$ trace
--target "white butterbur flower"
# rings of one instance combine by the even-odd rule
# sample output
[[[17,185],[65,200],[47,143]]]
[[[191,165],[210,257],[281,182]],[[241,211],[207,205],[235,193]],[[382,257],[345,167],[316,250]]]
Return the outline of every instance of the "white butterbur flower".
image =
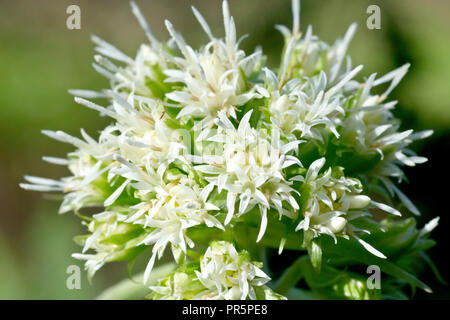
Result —
[[[95,63],[93,63],[94,68],[102,75],[110,80],[111,88],[117,92],[133,92],[138,95],[146,97],[163,99],[165,92],[169,90],[168,84],[164,83],[165,76],[162,71],[168,67],[168,61],[157,52],[163,50],[162,45],[157,49],[151,45],[143,44],[138,51],[135,59],[122,55],[118,57],[110,53],[113,47],[97,37],[93,37],[93,41],[98,45],[96,49],[100,54],[95,56]],[[107,96],[109,95],[105,92],[95,94],[89,92],[77,90],[70,90],[72,94],[89,98]],[[119,62],[116,66],[109,58]]]
[[[206,296],[211,293],[203,286],[192,271],[179,270],[162,279],[158,283],[158,285],[149,287],[152,291],[149,298],[156,300],[194,300],[192,299],[201,300]]]
[[[106,182],[105,176],[110,168],[112,154],[110,149],[111,145],[109,141],[105,140],[98,142],[93,139],[83,130],[81,130],[82,135],[85,139],[85,141],[67,134],[61,131],[55,131],[43,130],[44,134],[59,141],[69,143],[77,147],[76,151],[69,153],[67,159],[56,158],[52,157],[44,157],[43,159],[50,163],[67,166],[72,175],[58,180],[28,176],[24,178],[30,183],[23,183],[19,185],[23,188],[28,190],[45,191],[59,191],[65,193],[59,212],[64,213],[72,210],[76,211],[84,207],[98,206],[102,204],[104,200],[105,194],[103,186]]]
[[[336,120],[344,114],[343,106],[343,96],[341,92],[343,87],[362,69],[361,65],[345,75],[343,79],[333,87],[327,89],[327,77],[324,72],[303,82],[299,81],[288,82],[280,91],[273,91],[269,104],[269,111],[272,116],[271,121],[277,125],[286,137],[290,140],[300,138],[306,138],[318,140],[323,143],[323,128],[330,130],[336,137],[340,137],[336,129]],[[268,86],[277,86],[278,80],[274,83],[267,83]]]
[[[135,101],[136,96],[131,94],[125,99],[121,95],[111,92],[112,99],[112,105],[106,108],[81,98],[75,98],[76,102],[98,111],[102,114],[105,114],[116,120],[115,124],[108,127],[100,134],[106,139],[115,140],[115,153],[121,157],[130,161],[135,164],[149,168],[155,168],[159,175],[163,174],[168,165],[177,159],[183,161],[182,153],[187,149],[185,138],[182,133],[169,128],[166,123],[167,115],[159,100],[149,99],[142,101]]]
[[[305,234],[304,239],[304,245],[307,245],[310,240],[323,234],[331,236],[336,241],[336,236],[341,236],[347,239],[349,234],[356,239],[369,251],[375,255],[380,257],[385,258],[383,254],[355,235],[355,232],[371,233],[367,230],[360,230],[351,225],[351,220],[370,213],[362,211],[368,209],[371,204],[376,207],[396,215],[399,213],[385,204],[380,204],[371,200],[368,196],[361,194],[362,190],[361,183],[356,179],[344,177],[340,168],[336,168],[338,172],[333,172],[332,168],[328,168],[325,172],[319,175],[319,172],[325,164],[325,158],[321,158],[313,162],[310,166],[303,181],[303,185],[300,190],[306,198],[303,210],[304,219],[297,225],[296,230],[304,230]]]
[[[363,153],[365,152],[376,151],[383,157],[385,153],[405,140],[413,131],[398,132],[399,122],[390,111],[395,107],[396,101],[386,103],[382,103],[386,98],[389,93],[398,83],[405,74],[408,69],[409,65],[405,65],[400,68],[391,72],[377,80],[375,78],[376,74],[372,74],[363,85],[356,104],[349,109],[345,118],[341,123],[342,127],[341,131],[343,143],[354,144],[357,151]],[[371,95],[370,92],[372,88],[389,81],[392,81],[389,87],[382,95]]]
[[[150,287],[153,292],[150,296],[154,299],[182,300],[183,299],[206,300],[254,300],[258,299],[275,300],[285,300],[286,298],[274,292],[265,285],[271,279],[261,270],[262,264],[251,261],[248,252],[244,251],[237,252],[233,244],[225,241],[215,241],[210,244],[205,253],[201,258],[199,263],[189,265],[180,268],[176,271],[160,281],[157,286]]]
[[[143,248],[140,243],[147,232],[139,226],[124,222],[126,215],[116,211],[106,211],[101,213],[93,215],[92,219],[85,221],[90,234],[86,236],[80,236],[76,237],[76,241],[83,246],[82,253],[74,253],[72,256],[77,259],[86,261],[84,266],[88,272],[89,281],[99,269],[107,262],[121,260],[127,258],[132,258],[138,254]],[[88,253],[89,250],[95,250],[95,253]]]
[[[271,279],[260,269],[261,266],[251,262],[248,255],[245,251],[238,252],[231,243],[222,241],[220,242],[213,242],[206,251],[200,262],[200,271],[196,271],[198,278],[204,286],[217,294],[216,298],[220,298],[228,300],[234,300],[239,299],[243,300],[250,299],[255,300],[256,296],[254,286],[262,286]]]
[[[95,70],[109,79],[109,88],[100,91],[72,90],[76,102],[112,119],[95,140],[82,130],[82,140],[60,131],[43,131],[47,136],[73,145],[76,149],[65,158],[43,157],[50,163],[67,166],[71,175],[58,180],[28,176],[20,186],[25,189],[48,192],[58,191],[65,194],[59,212],[75,211],[89,232],[75,238],[83,249],[72,257],[84,261],[90,279],[105,263],[126,260],[132,262],[142,252],[148,259],[143,278],[145,284],[165,268],[153,271],[169,252],[177,265],[151,288],[151,299],[283,299],[311,294],[335,298],[370,298],[375,290],[370,291],[354,272],[348,272],[343,262],[379,264],[397,291],[404,282],[429,290],[409,272],[414,269],[416,256],[421,256],[430,264],[424,252],[431,244],[427,234],[437,225],[438,219],[433,219],[421,231],[416,229],[414,218],[404,218],[393,200],[397,197],[413,214],[419,214],[418,209],[391,179],[404,179],[403,165],[413,166],[427,161],[408,148],[412,142],[429,136],[432,132],[400,131],[400,124],[391,111],[397,102],[386,102],[388,96],[408,71],[407,64],[377,79],[374,73],[361,83],[356,79],[363,66],[353,67],[346,51],[357,27],[353,23],[343,38],[330,45],[313,35],[310,26],[304,35],[300,31],[299,0],[293,0],[293,28],[280,27],[286,42],[277,74],[265,66],[260,48],[248,56],[239,48],[234,21],[230,14],[227,1],[223,1],[224,39],[216,38],[199,12],[193,7],[194,14],[210,41],[198,50],[191,48],[167,20],[166,25],[171,37],[167,44],[157,40],[134,2],[130,5],[150,43],[140,45],[136,58],[131,58],[112,45],[95,36]],[[285,246],[298,258],[274,283],[262,269],[262,263],[252,261],[278,246],[280,255]],[[304,277],[311,292],[298,288],[298,275]],[[379,94],[371,93],[372,88],[385,84],[387,89]],[[90,100],[104,97],[108,102],[104,107]],[[97,207],[101,213],[91,214],[85,207]],[[387,257],[374,247],[396,258],[392,261],[384,261]],[[408,272],[401,269],[403,264],[408,265]]]
[[[156,258],[161,258],[167,245],[171,244],[173,251],[179,248],[186,254],[187,247],[193,247],[194,243],[186,234],[187,229],[203,223],[210,227],[223,228],[222,224],[213,216],[213,212],[220,209],[207,201],[211,188],[205,188],[201,190],[196,186],[192,187],[185,185],[179,181],[174,181],[164,188],[160,187],[155,188],[157,193],[156,198],[142,208],[137,207],[138,213],[129,219],[135,223],[143,223],[144,227],[150,227],[152,231],[142,240],[143,244],[149,245],[153,244],[153,254],[148,264],[144,277],[146,283],[149,276]],[[142,221],[138,220],[139,214],[143,214],[147,211]]]
[[[112,45],[96,36],[92,36],[92,40],[96,45],[95,49],[99,54],[95,55],[95,61],[92,65],[97,72],[110,80],[110,85],[114,92],[123,92],[127,93],[132,92],[139,96],[154,98],[163,99],[166,92],[170,91],[170,85],[164,82],[166,76],[162,72],[170,66],[170,62],[166,59],[167,53],[163,43],[159,42],[154,36],[138,7],[132,0],[131,3],[132,11],[149,39],[149,44],[142,44],[139,49],[134,60]],[[110,97],[106,89],[101,92],[97,92],[85,90],[69,90],[73,95],[86,98]]]
[[[218,187],[219,193],[222,189],[227,191],[227,215],[225,221],[225,225],[229,224],[235,213],[235,202],[239,198],[238,216],[242,215],[258,205],[261,212],[261,227],[256,241],[261,240],[267,226],[267,212],[270,207],[277,209],[280,215],[292,216],[292,210],[298,210],[298,205],[292,194],[297,192],[290,187],[291,182],[286,179],[283,170],[288,167],[294,165],[302,166],[300,162],[295,156],[288,154],[298,148],[299,140],[284,145],[277,130],[272,130],[272,137],[263,136],[262,132],[250,126],[251,110],[241,120],[237,130],[224,114],[220,112],[217,122],[219,127],[218,134],[207,139],[217,144],[220,155],[206,155],[202,157],[194,157],[194,161],[209,163],[194,167],[195,169],[208,175],[206,179],[212,184]],[[283,202],[287,202],[290,209],[283,208]]]
[[[372,74],[364,84],[357,103],[348,110],[345,118],[342,122],[340,133],[342,137],[340,143],[354,147],[359,154],[379,154],[380,160],[372,174],[382,181],[392,196],[396,195],[412,213],[419,215],[419,211],[405,195],[391,182],[390,178],[403,179],[404,174],[400,166],[412,166],[426,162],[426,158],[418,156],[415,152],[407,148],[412,142],[428,137],[432,134],[431,130],[413,133],[413,130],[399,131],[400,124],[391,111],[396,105],[396,101],[383,103],[389,94],[398,84],[409,68],[408,63],[376,80],[376,74]],[[388,87],[381,95],[371,95],[370,90],[374,87],[385,83],[389,83]]]
[[[343,38],[338,40],[331,46],[318,39],[316,36],[312,35],[312,29],[309,25],[305,37],[299,40],[296,44],[293,50],[293,63],[299,63],[300,68],[298,68],[299,76],[313,76],[317,71],[321,70],[327,75],[328,81],[327,86],[330,87],[334,85],[342,79],[352,68],[351,60],[349,56],[347,56],[347,50],[350,42],[353,37],[356,30],[356,24],[354,23],[349,28]]]
[[[127,117],[118,120],[115,126],[120,134],[118,141],[121,156],[126,159],[138,164],[144,164],[155,169],[156,167],[159,174],[163,174],[168,165],[177,159],[182,160],[182,154],[187,148],[182,133],[175,130],[170,129],[165,122],[167,115],[163,108],[159,102],[154,102],[150,104],[139,102],[139,106],[137,110],[123,100],[123,104],[127,105],[127,109],[121,107],[120,112]],[[119,103],[114,105],[119,108]]]
[[[236,107],[243,105],[256,95],[248,87],[247,78],[253,73],[256,63],[260,58],[260,51],[250,56],[246,57],[244,52],[238,48],[239,43],[236,39],[236,32],[233,18],[229,14],[228,4],[224,0],[223,9],[225,32],[225,39],[218,39],[213,36],[206,22],[197,10],[193,8],[195,15],[210,39],[209,43],[199,52],[194,51],[191,47],[187,45],[181,35],[176,32],[170,22],[166,21],[166,25],[170,33],[184,57],[172,57],[172,62],[178,68],[166,70],[165,73],[168,77],[166,82],[177,82],[182,83],[186,86],[181,90],[172,92],[166,95],[170,99],[180,104],[181,109],[176,118],[184,119],[197,118],[203,119],[210,124],[220,111],[236,119]]]
[[[295,78],[311,77],[320,72],[324,72],[328,79],[327,88],[334,86],[352,70],[352,65],[351,60],[347,53],[348,46],[356,31],[356,22],[351,25],[342,39],[337,39],[333,45],[330,45],[320,39],[312,33],[312,27],[309,25],[304,36],[300,31],[299,4],[299,0],[293,0],[293,12],[294,20],[292,32],[287,27],[280,25],[276,26],[281,32],[285,38],[285,53],[280,70],[281,79],[285,81]]]

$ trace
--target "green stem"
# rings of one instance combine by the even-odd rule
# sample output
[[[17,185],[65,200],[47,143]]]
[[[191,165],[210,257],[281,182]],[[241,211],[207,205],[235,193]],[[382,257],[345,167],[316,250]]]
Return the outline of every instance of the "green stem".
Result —
[[[150,291],[148,287],[152,285],[156,285],[159,280],[174,270],[176,265],[172,263],[168,263],[160,266],[153,269],[148,282],[146,286],[142,284],[143,280],[143,273],[138,274],[132,279],[125,279],[114,285],[104,290],[96,299],[99,300],[142,300]]]
[[[300,280],[304,276],[301,271],[304,261],[308,259],[308,255],[304,255],[296,260],[282,275],[278,281],[277,285],[276,285],[274,290],[279,294],[286,295],[290,289],[296,285]]]

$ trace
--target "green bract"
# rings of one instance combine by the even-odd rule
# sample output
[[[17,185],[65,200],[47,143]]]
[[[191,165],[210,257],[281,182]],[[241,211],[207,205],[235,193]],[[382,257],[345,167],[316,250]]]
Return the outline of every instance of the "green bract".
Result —
[[[90,278],[108,261],[133,260],[141,253],[149,259],[143,277],[144,285],[152,281],[160,259],[170,250],[178,267],[149,288],[149,299],[301,299],[319,298],[360,299],[405,298],[402,289],[406,284],[430,291],[417,277],[421,260],[435,269],[425,251],[435,244],[427,235],[437,225],[438,217],[419,230],[413,216],[420,213],[398,186],[404,177],[402,166],[413,166],[427,161],[407,148],[413,141],[427,137],[431,132],[399,131],[399,120],[390,112],[396,104],[387,97],[407,72],[407,64],[379,78],[374,73],[363,80],[357,77],[363,66],[353,67],[346,51],[357,26],[351,25],[344,37],[329,46],[313,34],[310,26],[303,35],[299,28],[299,1],[293,0],[294,28],[278,27],[286,40],[279,69],[270,70],[260,49],[249,55],[241,50],[227,2],[223,2],[225,38],[215,38],[202,15],[194,8],[194,14],[208,37],[208,44],[198,49],[191,48],[170,22],[165,22],[171,38],[167,43],[156,40],[137,6],[132,2],[132,9],[146,33],[150,43],[141,45],[134,60],[113,46],[96,37],[95,69],[110,80],[110,88],[100,91],[72,90],[76,102],[111,118],[112,122],[94,139],[81,130],[82,140],[60,131],[42,131],[48,136],[76,147],[65,159],[45,157],[45,161],[69,167],[71,176],[56,180],[27,176],[24,189],[64,192],[60,213],[73,211],[83,218],[88,234],[75,238],[84,249],[72,257],[85,261]],[[266,254],[273,249],[295,251],[298,258],[280,277],[273,276]],[[361,265],[377,266],[383,274],[381,288],[370,285],[366,274],[360,274]],[[86,217],[82,211],[86,207],[101,208],[99,213]],[[295,287],[303,277],[308,288]],[[91,99],[102,99],[106,106],[93,103]]]

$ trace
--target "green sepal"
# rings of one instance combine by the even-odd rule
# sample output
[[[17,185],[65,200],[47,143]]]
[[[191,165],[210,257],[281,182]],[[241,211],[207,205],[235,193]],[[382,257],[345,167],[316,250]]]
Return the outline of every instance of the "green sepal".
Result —
[[[319,274],[321,270],[322,258],[322,249],[318,241],[314,240],[309,243],[308,248],[308,252],[310,259],[312,265],[315,271]]]

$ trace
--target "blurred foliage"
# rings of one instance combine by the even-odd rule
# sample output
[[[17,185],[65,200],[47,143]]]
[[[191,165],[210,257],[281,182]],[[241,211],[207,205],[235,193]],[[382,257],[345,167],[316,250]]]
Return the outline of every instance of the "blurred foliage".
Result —
[[[94,297],[104,288],[127,276],[123,266],[109,266],[94,278],[93,285],[89,285],[83,270],[81,290],[66,289],[67,267],[73,263],[82,267],[81,263],[71,258],[71,253],[81,251],[71,238],[83,231],[77,219],[69,215],[57,216],[57,202],[42,199],[41,195],[19,189],[18,184],[26,173],[54,177],[66,175],[65,169],[42,163],[39,159],[44,155],[61,156],[70,150],[70,146],[64,146],[45,137],[39,133],[41,129],[60,129],[76,135],[81,127],[93,134],[108,122],[92,111],[75,104],[66,90],[73,88],[98,89],[107,86],[107,82],[91,68],[93,46],[89,40],[90,34],[97,34],[132,56],[145,38],[129,8],[127,1],[111,0],[106,6],[104,1],[0,0],[0,200],[2,204],[0,231],[0,299],[89,299]],[[450,2],[445,0],[419,1],[353,1],[335,0],[323,1],[303,0],[301,18],[302,31],[309,24],[313,24],[313,32],[325,40],[332,41],[343,34],[352,21],[357,21],[359,28],[350,48],[354,64],[365,64],[364,76],[376,71],[380,75],[406,62],[412,63],[409,73],[393,93],[400,102],[395,113],[403,119],[404,125],[418,130],[428,128],[434,129],[436,133],[427,143],[417,146],[432,160],[420,169],[414,168],[409,175],[413,183],[404,186],[406,192],[416,203],[425,215],[419,220],[422,224],[440,212],[440,204],[430,197],[445,196],[443,191],[426,191],[423,187],[434,174],[439,174],[446,163],[436,152],[449,147],[450,135],[450,92],[447,79],[450,74]],[[258,43],[269,56],[269,64],[276,65],[283,39],[274,28],[275,24],[291,24],[290,0],[251,1],[230,0],[231,11],[235,18],[240,35],[247,33],[251,36],[243,42],[243,47],[249,54]],[[223,34],[219,0],[198,0],[186,1],[170,0],[138,1],[157,37],[168,39],[163,22],[166,17],[188,36],[189,43],[200,44],[205,39],[188,7],[193,4],[204,14],[215,34]],[[439,253],[445,251],[448,242],[443,231],[449,224],[447,217],[442,217],[436,238],[438,245],[431,254],[446,278],[449,267]],[[82,16],[82,30],[66,30],[65,22],[67,5],[80,4]],[[381,9],[381,30],[369,30],[365,27],[366,9],[369,4],[378,4]],[[449,297],[448,287],[437,286],[437,281],[425,281],[438,288],[434,297]],[[293,296],[303,295],[300,289]],[[420,298],[431,298],[424,293]],[[137,272],[142,263],[135,266]],[[276,260],[281,264],[284,257]]]

